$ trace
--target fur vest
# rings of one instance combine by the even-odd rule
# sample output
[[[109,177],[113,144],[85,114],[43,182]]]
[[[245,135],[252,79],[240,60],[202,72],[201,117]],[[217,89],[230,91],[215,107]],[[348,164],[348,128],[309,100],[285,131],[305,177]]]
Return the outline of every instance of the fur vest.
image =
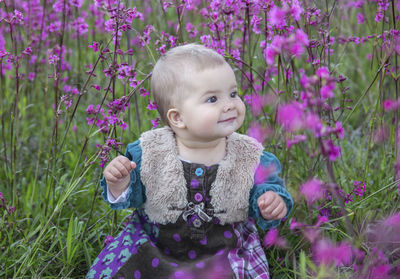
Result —
[[[183,172],[183,167],[178,155],[176,142],[172,128],[164,127],[145,132],[141,135],[140,142],[142,151],[141,170],[141,179],[146,190],[146,200],[144,208],[151,221],[162,224],[175,223],[182,212],[173,208],[185,208],[187,201],[187,187]],[[254,139],[245,135],[234,133],[227,138],[226,156],[219,164],[215,181],[212,183],[210,192],[211,198],[210,202],[216,212],[214,216],[219,218],[221,224],[243,221],[248,218],[249,197],[250,191],[254,184],[254,174],[264,147]]]

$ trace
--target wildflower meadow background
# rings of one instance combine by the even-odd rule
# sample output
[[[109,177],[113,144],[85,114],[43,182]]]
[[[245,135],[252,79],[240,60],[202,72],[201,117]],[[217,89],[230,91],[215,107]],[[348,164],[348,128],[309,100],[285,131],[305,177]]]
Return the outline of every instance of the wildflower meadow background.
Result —
[[[246,121],[239,132],[249,134],[264,143],[266,150],[276,153],[282,164],[287,187],[296,201],[292,215],[276,229],[261,234],[273,278],[400,278],[400,148],[399,109],[400,1],[396,0],[262,0],[177,0],[173,1],[89,0],[0,0],[0,253],[0,278],[82,278],[106,243],[121,230],[133,210],[112,211],[102,199],[99,183],[104,165],[144,131],[161,125],[149,88],[149,79],[156,60],[172,46],[194,42],[201,43],[223,54],[236,72],[240,94],[247,105]],[[261,179],[268,175],[268,170],[258,169],[255,179]]]

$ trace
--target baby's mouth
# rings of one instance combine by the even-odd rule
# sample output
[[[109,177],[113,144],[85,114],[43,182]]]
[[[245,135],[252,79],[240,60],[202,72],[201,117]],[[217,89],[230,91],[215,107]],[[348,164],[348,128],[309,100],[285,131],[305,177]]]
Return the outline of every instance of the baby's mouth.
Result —
[[[224,120],[218,121],[218,123],[222,123],[231,122],[235,120],[237,118],[235,117],[232,117],[228,118]]]

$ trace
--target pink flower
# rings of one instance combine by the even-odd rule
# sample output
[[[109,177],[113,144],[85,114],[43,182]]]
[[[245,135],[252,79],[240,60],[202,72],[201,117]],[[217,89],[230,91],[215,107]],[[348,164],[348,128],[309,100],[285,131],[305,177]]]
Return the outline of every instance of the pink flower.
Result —
[[[276,166],[272,164],[268,166],[264,166],[260,164],[256,169],[254,177],[254,181],[256,185],[262,184],[263,182],[267,181],[268,177],[276,172]]]
[[[321,78],[324,79],[325,79],[329,78],[330,74],[328,68],[325,66],[318,68],[316,72],[316,75]]]
[[[326,85],[322,86],[320,92],[321,94],[321,98],[324,100],[328,98],[330,98],[334,97],[334,95],[333,91],[335,88],[335,84],[334,82],[330,82]]]
[[[285,26],[286,25],[285,16],[286,18],[286,13],[285,11],[280,9],[278,6],[274,6],[269,12],[267,17],[269,20],[271,25],[273,25],[278,28],[281,28]]]
[[[317,216],[318,221],[317,222],[315,225],[316,228],[317,226],[317,228],[321,226],[324,222],[325,223],[329,222],[329,218],[326,216],[319,216],[321,215]]]
[[[305,228],[302,233],[303,233],[304,236],[311,244],[316,242],[316,241],[319,237],[319,233],[318,229],[312,228],[308,227],[310,228]]]
[[[101,89],[100,85],[94,84],[93,84],[90,86],[98,91],[102,90]]]
[[[278,107],[278,122],[288,131],[294,131],[302,128],[303,127],[303,123],[302,116],[303,112],[301,108],[299,103],[295,102],[293,102],[288,104]]]
[[[114,238],[111,236],[107,236],[105,240],[104,241],[105,245],[109,245],[108,244],[114,241]]]
[[[384,225],[387,226],[399,226],[400,224],[400,212],[399,212],[395,213],[396,214],[390,216],[384,220]]]
[[[320,180],[313,178],[300,186],[300,192],[306,199],[308,205],[312,205],[314,203],[318,200],[323,198],[325,194],[325,189],[322,188],[323,184]]]
[[[303,45],[307,46],[309,45],[309,41],[308,36],[302,29],[297,29],[296,32],[295,37],[296,41],[298,41],[302,43]]]
[[[267,139],[271,132],[269,128],[264,128],[257,122],[252,122],[251,126],[250,127],[247,132],[247,135],[251,137],[256,139],[258,142],[263,143]]]
[[[361,13],[357,13],[357,23],[359,24],[363,24],[365,20],[363,14]]]
[[[33,81],[35,77],[35,73],[34,72],[30,72],[28,75],[28,79],[31,81]]]
[[[298,228],[301,228],[306,226],[307,225],[296,221],[296,220],[294,217],[291,221],[290,226],[290,230],[294,230]]]
[[[334,128],[332,132],[336,134],[340,139],[343,139],[344,137],[344,130],[342,126],[341,122],[336,122],[336,125],[335,130]]]
[[[302,134],[303,135],[298,135],[294,136],[294,138],[292,140],[288,139],[287,140],[286,144],[288,149],[290,149],[292,145],[293,145],[306,140],[307,139],[306,135]]]
[[[300,58],[302,54],[303,54],[305,50],[303,44],[300,42],[296,40],[295,42],[289,45],[288,50],[289,53],[296,56],[296,58]]]
[[[274,229],[269,230],[264,237],[263,241],[263,245],[267,248],[273,246],[284,247],[288,246],[287,245],[286,239],[282,238],[278,236],[278,231],[276,228],[272,228]]]
[[[157,117],[156,119],[152,120],[151,120],[153,127],[153,128],[157,128],[160,124],[161,120],[160,122],[160,118]]]
[[[293,0],[292,2],[291,13],[293,17],[296,21],[299,21],[300,19],[301,14],[305,11],[304,10],[301,6],[298,0]]]
[[[194,25],[190,22],[187,22],[186,24],[186,28],[185,28],[188,33],[189,33],[189,37],[192,39],[196,37],[198,32]]]
[[[78,95],[79,94],[79,90],[76,88],[72,88],[72,91],[71,91],[73,95]]]
[[[150,100],[148,106],[147,104],[147,109],[151,111],[154,110],[158,109],[157,108],[157,104],[154,102]]]
[[[337,158],[341,156],[341,149],[339,146],[335,146],[333,143],[333,141],[329,139],[330,140],[325,140],[321,143],[323,143],[323,155],[328,156],[331,161],[335,161]]]
[[[350,264],[354,256],[353,249],[350,244],[343,242],[337,245],[333,243],[328,240],[319,240],[313,247],[312,252],[313,250],[313,257],[315,262],[319,264],[326,264],[324,265],[336,264],[336,266],[340,266],[344,265],[346,266]]]
[[[250,104],[252,113],[255,115],[259,115],[262,111],[264,105],[263,104],[263,96],[262,96],[258,94],[252,94],[251,96],[251,100]]]
[[[385,111],[392,111],[398,109],[400,105],[400,100],[394,100],[388,99],[383,102],[383,107]]]
[[[28,56],[31,55],[32,51],[31,47],[27,47],[23,52],[23,54],[28,55]]]
[[[312,132],[313,132],[315,137],[320,137],[322,133],[322,130],[323,126],[321,120],[318,115],[314,114],[315,113],[308,112],[305,117],[304,121],[305,125],[304,123],[305,128],[306,128]]]
[[[89,45],[88,47],[93,49],[94,52],[97,52],[99,50],[98,46],[99,48],[99,43],[98,43],[94,41],[93,41],[92,45]]]

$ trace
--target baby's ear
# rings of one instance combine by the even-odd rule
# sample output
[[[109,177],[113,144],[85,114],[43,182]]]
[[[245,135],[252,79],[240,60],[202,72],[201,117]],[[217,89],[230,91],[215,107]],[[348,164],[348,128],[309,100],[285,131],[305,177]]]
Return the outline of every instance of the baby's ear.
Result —
[[[174,108],[173,109],[169,109],[167,113],[167,117],[170,125],[173,127],[177,128],[182,129],[186,127],[185,123],[184,123],[180,113],[178,109]]]

